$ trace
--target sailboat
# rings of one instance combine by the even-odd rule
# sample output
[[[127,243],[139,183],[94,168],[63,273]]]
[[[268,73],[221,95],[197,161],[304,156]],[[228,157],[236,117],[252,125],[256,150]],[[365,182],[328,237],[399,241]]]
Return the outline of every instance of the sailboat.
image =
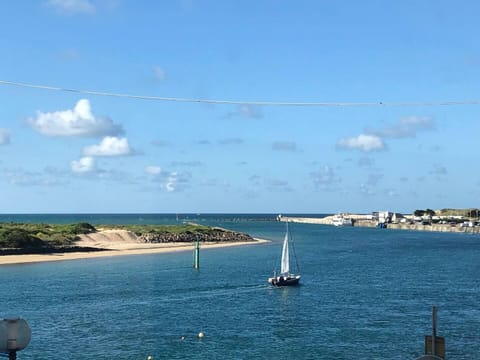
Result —
[[[289,241],[288,220],[286,223],[286,231],[283,243],[282,249],[282,253],[280,275],[279,273],[278,277],[274,271],[274,276],[269,278],[268,281],[271,285],[278,286],[289,286],[296,285],[300,282],[301,275],[292,273],[290,271]],[[297,270],[298,273],[298,264],[296,264]]]

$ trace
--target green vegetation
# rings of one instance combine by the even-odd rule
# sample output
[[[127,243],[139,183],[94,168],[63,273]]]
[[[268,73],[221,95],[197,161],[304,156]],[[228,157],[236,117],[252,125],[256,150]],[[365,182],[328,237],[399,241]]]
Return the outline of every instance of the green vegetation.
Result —
[[[480,210],[476,208],[462,209],[450,209],[446,208],[448,209],[442,209],[437,211],[438,216],[461,216],[469,218],[478,218],[480,214]]]
[[[435,215],[435,211],[430,209],[425,209],[427,210],[415,210],[414,212],[414,216],[422,216],[426,215],[433,216]]]
[[[134,233],[138,236],[142,235],[146,233],[157,234],[161,235],[164,234],[187,234],[200,233],[207,234],[213,231],[213,229],[209,227],[201,225],[193,224],[184,224],[180,225],[117,225],[113,226],[109,225],[97,226],[100,228],[110,228],[121,229],[130,231]]]
[[[47,249],[51,248],[62,249],[73,247],[78,239],[80,234],[86,234],[98,231],[95,227],[87,223],[65,224],[45,224],[23,223],[0,223],[0,249]],[[197,238],[204,239],[218,239],[218,234],[226,233],[223,230],[195,224],[184,224],[180,225],[98,225],[98,229],[119,229],[131,231],[138,236],[146,236],[145,241],[153,242],[184,241],[193,241]]]
[[[88,223],[68,224],[42,224],[20,223],[0,223],[0,248],[33,248],[46,247],[65,246],[72,245],[78,238],[78,234],[85,234],[97,231],[94,227]]]
[[[415,210],[414,213],[415,216],[423,216],[425,215],[445,217],[458,217],[460,216],[466,218],[478,218],[480,214],[480,210],[476,208],[462,209],[454,209],[447,208],[435,211],[430,209],[422,210]]]

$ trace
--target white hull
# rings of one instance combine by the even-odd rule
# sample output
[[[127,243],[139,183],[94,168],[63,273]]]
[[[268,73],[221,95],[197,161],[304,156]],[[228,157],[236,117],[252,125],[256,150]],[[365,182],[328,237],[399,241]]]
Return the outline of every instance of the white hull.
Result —
[[[337,226],[353,226],[353,222],[351,218],[347,218],[341,215],[334,215],[332,219],[332,225]]]

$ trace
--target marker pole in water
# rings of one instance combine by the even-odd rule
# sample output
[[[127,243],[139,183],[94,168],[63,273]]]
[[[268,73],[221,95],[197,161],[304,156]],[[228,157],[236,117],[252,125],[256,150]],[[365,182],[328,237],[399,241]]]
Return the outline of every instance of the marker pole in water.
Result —
[[[199,269],[199,255],[200,249],[198,237],[197,238],[195,243],[194,254],[194,266],[193,264],[194,269]]]

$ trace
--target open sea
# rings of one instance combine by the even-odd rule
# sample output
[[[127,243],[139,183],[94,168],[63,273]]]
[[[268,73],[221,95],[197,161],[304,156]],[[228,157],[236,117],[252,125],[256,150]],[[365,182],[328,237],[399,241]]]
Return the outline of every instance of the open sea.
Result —
[[[301,224],[289,224],[302,276],[301,287],[273,288],[266,281],[279,264],[285,224],[276,222],[273,214],[179,215],[179,220],[218,226],[272,241],[266,244],[216,249],[200,249],[200,270],[193,270],[193,250],[182,253],[126,256],[22,265],[0,266],[0,317],[18,316],[27,320],[32,330],[32,339],[27,348],[17,354],[19,359],[148,359],[238,359],[415,359],[424,353],[424,336],[431,333],[433,304],[438,307],[437,335],[445,337],[447,359],[480,359],[480,236],[474,234],[418,232],[414,231]],[[94,224],[177,224],[176,215],[131,214],[119,215],[50,215],[0,215],[0,222],[70,223],[84,221]],[[199,332],[206,334],[203,339],[196,338]]]

